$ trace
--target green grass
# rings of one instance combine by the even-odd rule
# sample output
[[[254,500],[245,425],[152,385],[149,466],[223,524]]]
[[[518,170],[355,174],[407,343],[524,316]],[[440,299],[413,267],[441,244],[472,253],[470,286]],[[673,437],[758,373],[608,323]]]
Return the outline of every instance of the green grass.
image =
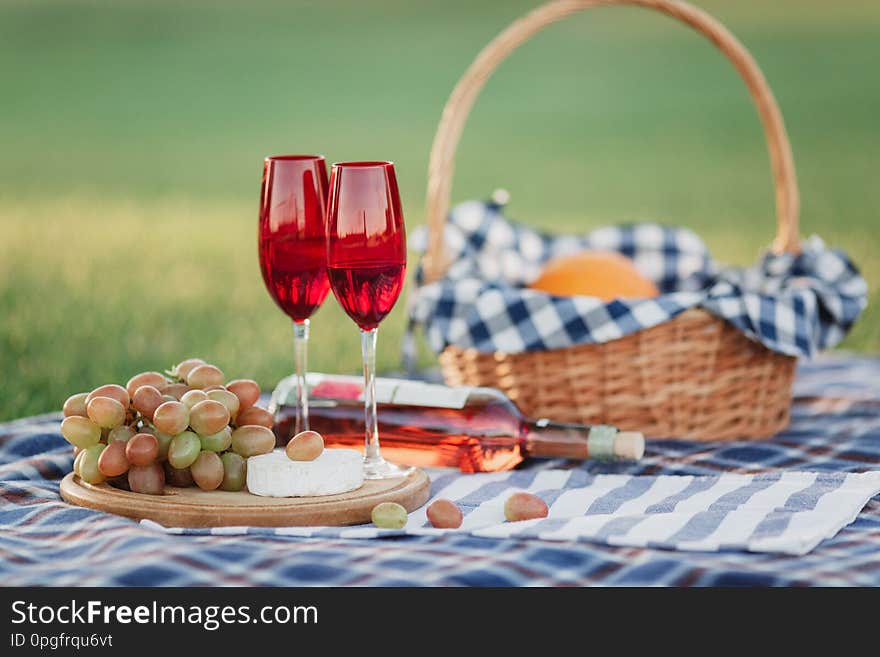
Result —
[[[0,420],[56,409],[68,394],[196,355],[216,361],[232,376],[252,376],[268,388],[291,369],[290,327],[264,291],[256,260],[255,217],[262,156],[271,153],[321,151],[331,160],[389,158],[397,162],[408,226],[421,223],[427,158],[438,116],[453,85],[480,47],[533,2],[225,2],[71,1],[0,1]],[[552,27],[518,50],[492,78],[472,113],[458,153],[454,200],[485,196],[499,185],[511,190],[510,214],[529,223],[559,230],[578,230],[616,221],[653,218],[696,228],[720,260],[750,263],[773,234],[773,202],[767,158],[755,112],[736,74],[704,40],[664,18],[640,9],[593,10]],[[880,88],[875,67],[880,58],[880,5],[874,2],[712,2],[700,3],[725,22],[756,56],[777,95],[793,145],[802,196],[802,230],[848,250],[871,285],[871,305],[843,346],[867,352],[880,352],[878,209],[880,205]],[[314,318],[311,366],[319,371],[355,371],[360,367],[357,331],[331,298]],[[380,368],[395,368],[404,318],[399,306],[380,331]]]

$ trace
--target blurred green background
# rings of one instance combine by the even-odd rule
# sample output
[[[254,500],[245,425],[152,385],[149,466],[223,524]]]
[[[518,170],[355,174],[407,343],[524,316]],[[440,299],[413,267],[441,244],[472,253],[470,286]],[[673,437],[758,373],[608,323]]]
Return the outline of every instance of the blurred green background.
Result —
[[[196,355],[217,363],[232,377],[254,377],[267,389],[292,369],[291,328],[263,288],[256,257],[256,216],[262,157],[268,154],[318,151],[333,159],[395,159],[409,228],[421,224],[429,147],[446,97],[472,58],[497,32],[536,3],[515,1],[227,2],[0,0],[0,420],[57,409],[67,395]],[[634,8],[602,8],[551,27],[516,52],[489,82],[470,119],[459,150],[453,201],[484,197],[501,185],[511,192],[510,216],[550,229],[582,230],[609,222],[649,218],[691,226],[703,236],[718,259],[751,263],[772,238],[774,218],[770,172],[759,122],[737,74],[705,40],[661,15]],[[802,230],[848,250],[871,284],[871,305],[843,346],[872,353],[880,350],[878,226],[880,151],[880,2],[760,1],[699,2],[738,35],[760,63],[781,105],[793,145],[802,196]],[[314,318],[310,366],[317,371],[358,371],[358,332],[331,297]],[[379,331],[380,369],[396,368],[404,319],[401,302]]]

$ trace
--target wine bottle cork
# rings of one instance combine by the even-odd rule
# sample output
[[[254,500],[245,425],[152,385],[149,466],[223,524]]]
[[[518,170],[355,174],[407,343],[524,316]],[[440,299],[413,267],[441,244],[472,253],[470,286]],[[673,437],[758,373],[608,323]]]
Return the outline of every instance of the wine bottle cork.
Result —
[[[613,449],[613,453],[617,458],[633,460],[638,460],[643,457],[645,448],[645,441],[642,433],[633,431],[621,431],[614,436]]]

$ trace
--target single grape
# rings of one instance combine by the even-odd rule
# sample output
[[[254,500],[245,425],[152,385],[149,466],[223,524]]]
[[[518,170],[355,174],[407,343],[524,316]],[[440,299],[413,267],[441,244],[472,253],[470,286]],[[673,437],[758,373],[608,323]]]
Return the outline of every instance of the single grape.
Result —
[[[208,396],[204,391],[196,389],[187,391],[179,400],[191,410],[199,402],[207,400]]]
[[[201,451],[201,443],[198,435],[190,431],[185,431],[175,436],[171,441],[168,450],[168,460],[171,466],[180,469],[190,467],[196,459]]]
[[[73,466],[73,472],[76,476],[80,476],[80,466],[85,453],[85,449],[74,448],[80,450],[75,456]]]
[[[198,403],[193,407],[189,415],[189,424],[195,432],[201,435],[208,435],[216,433],[229,424],[230,418],[230,414],[226,407],[222,403],[209,399]]]
[[[179,380],[185,381],[189,372],[197,366],[205,364],[205,360],[198,358],[191,358],[183,361],[175,366],[173,370]]]
[[[255,425],[263,426],[268,429],[272,429],[274,425],[274,419],[272,414],[268,411],[255,405],[243,411],[239,411],[236,420],[236,426]]]
[[[99,387],[89,393],[86,399],[86,407],[95,397],[107,397],[117,400],[126,410],[130,404],[130,396],[126,389],[121,386],[114,384],[108,384]]]
[[[159,451],[159,444],[156,436],[148,433],[139,433],[129,440],[125,447],[125,455],[130,464],[137,466],[145,466],[149,465],[158,459]]]
[[[129,461],[126,456],[126,442],[120,441],[112,441],[101,453],[97,462],[98,468],[103,475],[108,478],[120,476],[128,471],[129,467]]]
[[[202,389],[211,386],[218,385],[222,385],[224,381],[224,375],[222,371],[215,366],[207,364],[202,364],[192,369],[186,376],[186,383],[192,387]]]
[[[101,438],[101,428],[94,422],[87,417],[71,416],[62,421],[60,430],[65,439],[73,445],[82,449],[85,449],[100,442]]]
[[[522,491],[514,493],[507,498],[504,505],[504,514],[507,521],[513,522],[538,518],[547,517],[549,511],[546,502],[541,498],[535,495]]]
[[[149,424],[144,424],[139,432],[144,433],[148,433],[155,436],[158,442],[159,450],[158,461],[164,461],[167,459],[168,449],[173,436],[159,431]]]
[[[214,490],[219,487],[223,480],[224,476],[224,467],[220,457],[215,452],[209,451],[201,451],[194,463],[190,467],[192,477],[198,487],[204,490]]]
[[[230,418],[234,419],[239,411],[240,405],[239,399],[236,395],[224,388],[218,388],[207,392],[207,397],[222,404],[227,408]]]
[[[130,491],[130,487],[128,481],[128,474],[127,472],[122,475],[115,477],[106,479],[106,483],[116,488],[121,490]]]
[[[148,385],[160,390],[168,383],[165,377],[157,372],[151,371],[149,372],[143,372],[136,375],[131,378],[126,385],[126,390],[132,399],[135,393],[140,386]]]
[[[82,459],[79,466],[79,475],[81,479],[90,484],[100,484],[106,479],[105,475],[100,471],[98,463],[102,453],[105,449],[106,445],[99,443],[86,448],[82,454]]]
[[[64,403],[63,408],[63,413],[64,417],[78,416],[81,417],[87,417],[86,404],[85,400],[87,399],[89,393],[79,393],[69,397]]]
[[[98,396],[91,399],[87,404],[87,411],[89,418],[101,427],[107,429],[111,429],[123,425],[125,421],[126,413],[125,407],[115,399],[108,397],[104,397]]]
[[[426,512],[427,517],[432,526],[436,528],[456,528],[460,527],[463,521],[463,514],[459,507],[453,502],[447,499],[437,499],[427,507]]]
[[[376,505],[371,512],[371,518],[374,525],[379,528],[400,529],[406,525],[408,518],[406,508],[396,502],[383,502]]]
[[[167,484],[173,486],[183,488],[189,487],[194,485],[194,481],[191,473],[190,468],[177,469],[172,466],[167,461],[164,463],[165,479]]]
[[[160,388],[160,392],[164,395],[168,395],[179,401],[186,392],[193,389],[193,388],[183,383],[173,383]]]
[[[132,492],[155,495],[160,495],[164,493],[165,477],[165,471],[160,463],[155,463],[145,466],[133,466],[129,469],[128,476],[128,483]]]
[[[240,455],[234,452],[226,452],[220,457],[224,467],[224,474],[223,479],[220,485],[220,489],[226,491],[239,491],[244,488],[246,481],[246,459]]]
[[[303,431],[294,436],[287,444],[285,448],[286,454],[290,460],[297,461],[312,461],[318,458],[322,453],[324,449],[324,444],[322,436],[318,433],[314,431]]]
[[[159,389],[151,385],[141,385],[135,392],[132,397],[132,405],[142,416],[152,421],[156,409],[165,401],[162,394]],[[171,400],[175,400],[172,396]]]
[[[231,381],[225,385],[227,389],[238,397],[240,404],[239,413],[251,407],[258,401],[260,393],[259,385],[255,381],[246,379],[240,379]]]
[[[254,425],[247,425],[236,428],[232,433],[232,449],[237,453],[246,458],[252,456],[267,453],[273,450],[275,446],[275,436],[272,431],[262,426]]]
[[[202,450],[217,452],[222,452],[226,450],[231,446],[232,440],[232,431],[230,427],[226,426],[218,432],[208,435],[199,435],[201,443]]]
[[[153,417],[153,424],[157,430],[167,434],[176,435],[186,430],[189,425],[189,409],[183,404],[177,401],[168,401],[160,405],[156,410]]]
[[[155,430],[151,432],[157,439],[159,450],[157,459],[161,462],[167,459],[169,447],[174,436]]]
[[[116,427],[110,430],[107,436],[107,440],[108,444],[114,441],[127,441],[133,437],[137,432],[132,426],[126,425],[121,425],[123,426]]]
[[[213,385],[205,388],[202,390],[206,393],[216,390],[226,390],[225,386],[223,385]]]

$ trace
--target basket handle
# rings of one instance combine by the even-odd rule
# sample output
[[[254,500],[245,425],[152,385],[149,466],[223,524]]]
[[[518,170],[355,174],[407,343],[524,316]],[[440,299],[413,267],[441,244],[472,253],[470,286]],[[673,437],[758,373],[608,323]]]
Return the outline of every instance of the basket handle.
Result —
[[[426,283],[441,278],[448,266],[443,254],[443,228],[448,210],[456,151],[466,120],[479,92],[497,67],[518,47],[545,27],[581,10],[596,6],[611,5],[634,5],[657,10],[690,26],[705,36],[723,53],[739,72],[754,101],[764,128],[774,180],[777,222],[777,231],[772,247],[773,252],[799,252],[798,226],[799,198],[791,148],[779,108],[764,76],[749,52],[722,24],[705,12],[684,2],[673,0],[553,0],[533,10],[511,24],[482,50],[458,82],[445,105],[432,146],[429,163],[426,201],[427,247],[422,262]]]

